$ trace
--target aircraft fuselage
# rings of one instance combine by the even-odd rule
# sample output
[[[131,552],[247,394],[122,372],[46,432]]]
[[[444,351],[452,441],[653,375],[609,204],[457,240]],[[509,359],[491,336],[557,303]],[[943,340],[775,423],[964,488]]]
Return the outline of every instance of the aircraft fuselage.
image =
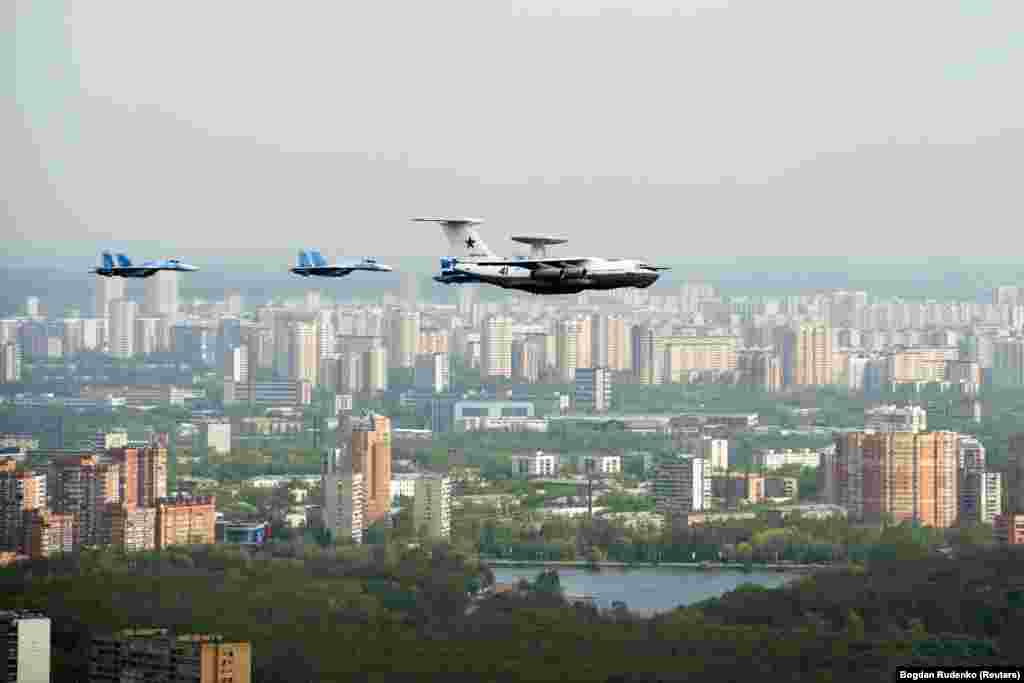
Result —
[[[590,262],[584,267],[557,267],[533,269],[515,266],[484,266],[453,259],[442,259],[442,273],[435,277],[435,281],[446,284],[481,283],[538,294],[571,294],[589,290],[608,290],[628,287],[648,288],[658,280],[660,274],[641,268],[633,261],[607,261],[596,259]]]

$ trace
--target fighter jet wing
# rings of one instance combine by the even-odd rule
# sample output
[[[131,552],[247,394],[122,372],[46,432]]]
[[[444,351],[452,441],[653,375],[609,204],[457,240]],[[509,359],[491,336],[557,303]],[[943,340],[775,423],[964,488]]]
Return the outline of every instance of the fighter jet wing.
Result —
[[[502,260],[472,261],[473,265],[482,266],[512,266],[526,268],[530,270],[534,270],[546,267],[559,268],[566,266],[578,266],[585,265],[593,260],[588,257],[572,257],[568,258],[523,259],[515,260]]]

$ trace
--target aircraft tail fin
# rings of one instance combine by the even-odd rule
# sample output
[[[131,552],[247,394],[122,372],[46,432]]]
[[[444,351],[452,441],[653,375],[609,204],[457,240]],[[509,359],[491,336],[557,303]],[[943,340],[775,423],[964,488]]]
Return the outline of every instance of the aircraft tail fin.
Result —
[[[312,266],[309,255],[305,250],[300,250],[298,253],[298,266],[302,268],[307,268]]]
[[[477,259],[492,259],[498,257],[481,238],[474,226],[481,224],[483,220],[472,218],[453,218],[419,217],[412,220],[419,222],[432,222],[439,223],[445,236],[448,240],[451,250],[450,254],[463,260],[470,261]]]
[[[112,254],[108,251],[103,251],[101,257],[102,269],[110,269],[114,268],[114,260]]]
[[[130,267],[131,263],[130,259],[123,253],[120,253],[116,255],[118,266],[123,267]]]
[[[328,265],[324,258],[318,250],[313,250],[311,254],[312,261],[314,266],[319,267],[323,267]]]

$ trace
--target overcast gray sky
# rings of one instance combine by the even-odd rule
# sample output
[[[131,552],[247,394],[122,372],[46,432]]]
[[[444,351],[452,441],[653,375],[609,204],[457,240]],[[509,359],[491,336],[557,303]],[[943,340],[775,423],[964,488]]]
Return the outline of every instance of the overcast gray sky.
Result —
[[[1022,251],[1020,161],[1024,156],[1024,1],[856,0],[634,1],[632,9],[598,9],[600,2],[350,2],[193,0],[120,2],[19,0],[2,20],[13,25],[14,80],[4,85],[2,170],[3,234],[9,252],[49,249],[62,254],[90,254],[107,245],[190,253],[203,249],[292,253],[297,246],[319,247],[328,255],[441,256],[446,244],[437,229],[407,222],[417,214],[467,214],[485,217],[484,236],[499,252],[513,253],[508,234],[549,231],[567,236],[574,254],[629,255],[667,260],[734,255],[1002,255]]]

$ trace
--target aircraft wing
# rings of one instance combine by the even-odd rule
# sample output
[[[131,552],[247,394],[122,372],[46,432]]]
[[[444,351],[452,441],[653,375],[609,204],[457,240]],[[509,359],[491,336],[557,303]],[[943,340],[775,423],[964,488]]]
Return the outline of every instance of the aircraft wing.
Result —
[[[587,257],[581,257],[559,258],[551,257],[553,258],[535,259],[503,260],[494,260],[472,261],[472,265],[483,266],[510,266],[526,268],[530,270],[535,270],[546,267],[559,268],[566,266],[580,266],[585,265],[594,259]]]

